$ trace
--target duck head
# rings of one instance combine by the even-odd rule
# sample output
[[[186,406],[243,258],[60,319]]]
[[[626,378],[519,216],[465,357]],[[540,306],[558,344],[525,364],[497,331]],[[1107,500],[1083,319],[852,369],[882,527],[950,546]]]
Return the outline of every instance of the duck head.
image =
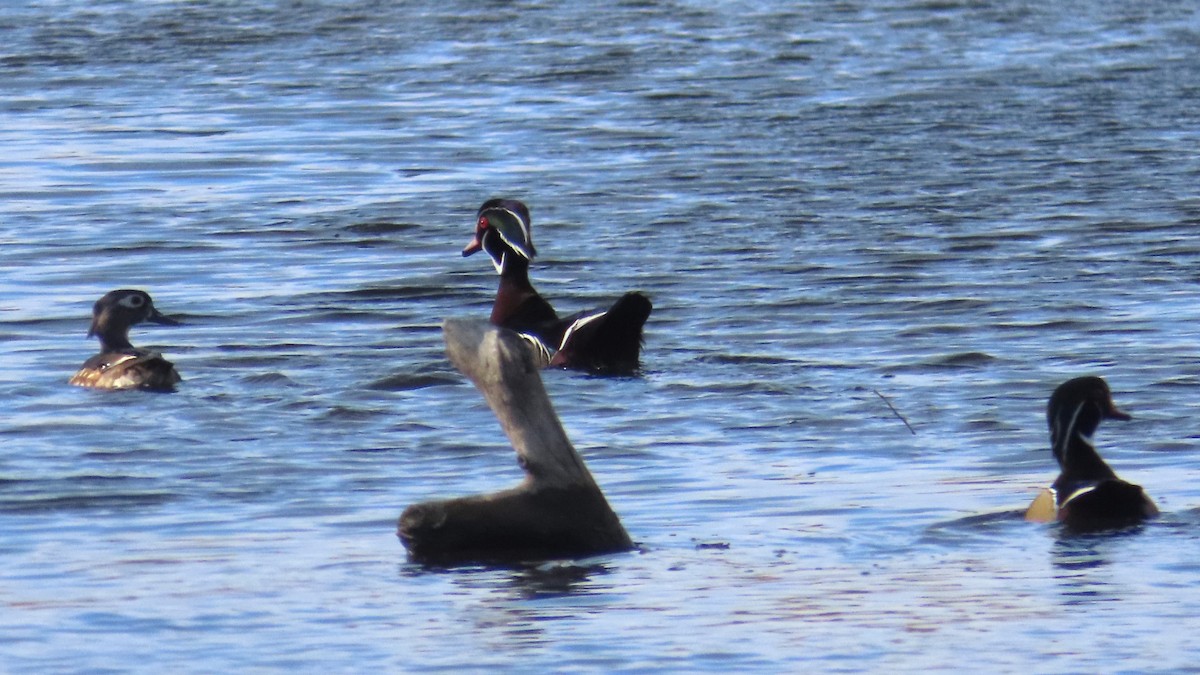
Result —
[[[531,221],[528,208],[521,201],[505,199],[492,199],[485,202],[477,212],[474,239],[461,251],[464,258],[480,250],[487,251],[498,273],[504,274],[509,265],[519,261],[528,264],[536,254],[531,235]]]
[[[1060,465],[1064,470],[1072,459],[1071,447],[1078,447],[1080,442],[1094,454],[1093,435],[1103,419],[1131,420],[1132,416],[1116,408],[1108,384],[1100,377],[1088,376],[1069,380],[1058,387],[1051,396],[1046,410],[1053,454]]]
[[[156,309],[150,296],[142,290],[123,289],[108,292],[94,304],[92,322],[88,332],[88,337],[99,337],[103,352],[131,348],[128,338],[129,327],[145,321],[165,325],[178,325],[178,321],[165,316]]]

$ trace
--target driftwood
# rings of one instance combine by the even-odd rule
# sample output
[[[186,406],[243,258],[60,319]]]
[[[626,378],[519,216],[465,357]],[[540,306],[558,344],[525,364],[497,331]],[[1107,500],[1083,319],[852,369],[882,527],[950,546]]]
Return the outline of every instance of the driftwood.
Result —
[[[524,481],[515,487],[492,494],[421,503],[406,508],[399,519],[398,535],[415,561],[448,564],[478,561],[521,561],[608,553],[632,549],[633,543],[565,433],[545,391],[533,355],[527,343],[515,333],[480,321],[451,319],[443,327],[448,357],[482,392],[512,444],[525,475]]]

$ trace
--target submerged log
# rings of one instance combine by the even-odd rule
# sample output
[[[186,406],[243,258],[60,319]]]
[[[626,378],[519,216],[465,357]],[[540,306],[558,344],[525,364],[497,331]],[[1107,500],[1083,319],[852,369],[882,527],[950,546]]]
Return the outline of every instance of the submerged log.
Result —
[[[634,545],[584,463],[571,444],[546,394],[531,349],[517,334],[478,320],[447,320],[443,327],[448,356],[453,364],[473,381],[486,399],[516,451],[525,479],[519,485],[497,493],[421,503],[406,508],[399,519],[398,535],[414,561],[448,564],[481,561],[522,561],[562,557],[573,557],[629,550]]]

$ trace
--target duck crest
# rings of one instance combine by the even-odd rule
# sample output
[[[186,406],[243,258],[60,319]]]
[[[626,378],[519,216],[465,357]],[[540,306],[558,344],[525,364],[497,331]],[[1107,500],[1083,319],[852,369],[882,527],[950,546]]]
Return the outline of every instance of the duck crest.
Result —
[[[463,252],[464,257],[482,248],[489,256],[498,274],[502,275],[522,265],[527,270],[528,264],[536,255],[536,249],[533,245],[529,209],[520,201],[503,199],[492,199],[487,201],[478,209],[476,217],[476,237]]]

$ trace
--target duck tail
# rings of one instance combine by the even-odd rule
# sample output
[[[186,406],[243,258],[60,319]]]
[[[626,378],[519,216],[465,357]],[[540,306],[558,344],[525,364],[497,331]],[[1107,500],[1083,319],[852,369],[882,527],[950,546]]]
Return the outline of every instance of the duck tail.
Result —
[[[637,370],[640,364],[640,351],[644,339],[643,328],[652,310],[652,303],[645,295],[631,291],[623,296],[606,311],[585,314],[577,317],[565,333],[558,352],[550,364],[554,366],[580,368],[601,372],[632,372]]]

